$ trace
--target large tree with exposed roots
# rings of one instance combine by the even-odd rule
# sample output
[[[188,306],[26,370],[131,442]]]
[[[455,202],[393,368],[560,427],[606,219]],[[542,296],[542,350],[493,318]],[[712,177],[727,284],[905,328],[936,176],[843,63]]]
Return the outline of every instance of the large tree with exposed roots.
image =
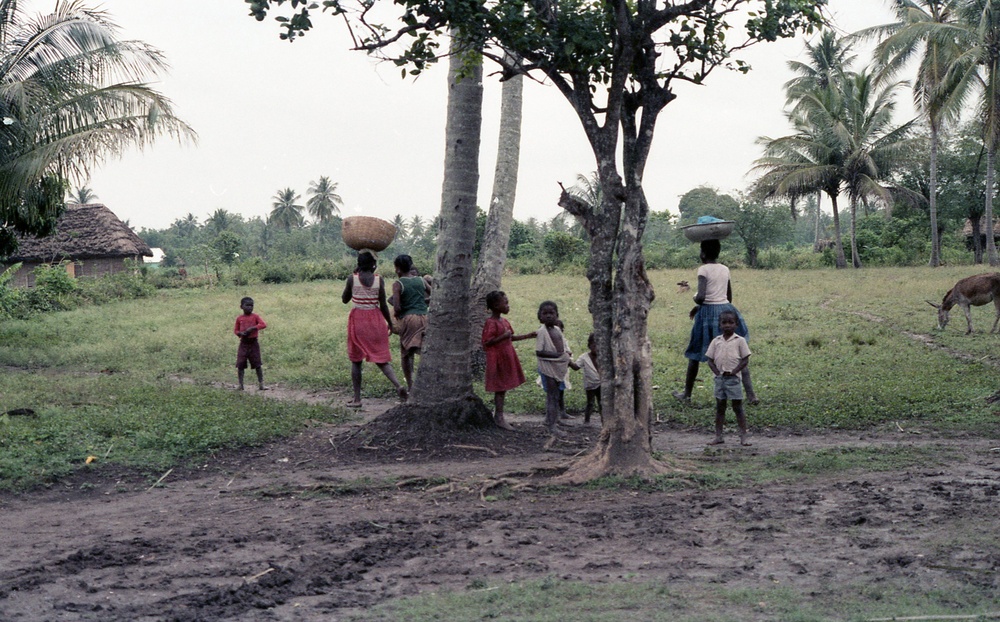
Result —
[[[371,3],[352,4],[349,0],[328,0],[306,7],[300,2],[287,2],[292,15],[280,15],[284,38],[293,38],[312,27],[310,12],[322,6],[325,11],[344,16],[354,26],[358,49],[385,54],[405,43],[395,60],[420,72],[437,58],[439,36],[453,33],[467,49],[482,50],[482,55],[500,65],[503,76],[538,74],[560,90],[579,119],[593,151],[603,202],[595,208],[563,191],[558,203],[583,223],[591,239],[589,273],[590,305],[602,379],[603,431],[594,449],[568,469],[562,481],[577,482],[608,474],[649,475],[663,472],[669,467],[651,456],[652,382],[651,344],[647,334],[647,317],[654,292],[646,275],[641,242],[649,211],[642,184],[658,115],[677,96],[674,90],[679,83],[701,84],[719,66],[744,71],[750,68],[732,55],[755,43],[788,37],[821,24],[824,0],[606,0],[587,2],[561,0],[398,0],[399,21],[396,25],[372,24],[371,15],[385,13]],[[252,14],[261,19],[286,0],[249,0]]]

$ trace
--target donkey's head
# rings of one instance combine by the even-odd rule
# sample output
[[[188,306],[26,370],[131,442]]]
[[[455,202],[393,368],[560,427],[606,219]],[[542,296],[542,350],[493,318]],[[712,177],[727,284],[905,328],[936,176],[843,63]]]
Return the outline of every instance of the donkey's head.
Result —
[[[949,313],[954,304],[955,303],[951,300],[952,290],[949,290],[946,294],[941,304],[938,304],[928,300],[926,302],[937,309],[938,330],[944,330],[949,320]]]

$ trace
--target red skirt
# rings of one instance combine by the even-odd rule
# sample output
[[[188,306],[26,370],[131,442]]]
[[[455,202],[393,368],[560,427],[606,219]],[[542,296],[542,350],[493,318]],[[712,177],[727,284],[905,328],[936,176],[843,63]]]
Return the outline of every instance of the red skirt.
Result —
[[[389,346],[388,326],[385,321],[384,317],[379,309],[366,309],[352,308],[349,314],[347,348],[349,360],[353,363],[367,361],[378,364],[392,362]]]

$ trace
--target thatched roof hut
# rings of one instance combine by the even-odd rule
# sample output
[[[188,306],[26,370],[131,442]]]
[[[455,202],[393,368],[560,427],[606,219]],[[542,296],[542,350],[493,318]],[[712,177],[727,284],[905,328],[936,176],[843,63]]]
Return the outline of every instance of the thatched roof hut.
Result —
[[[28,237],[19,237],[19,246],[15,254],[5,259],[7,265],[18,263],[23,264],[13,281],[15,285],[28,286],[33,285],[34,279],[32,272],[37,266],[68,261],[67,269],[74,277],[91,276],[102,276],[126,270],[126,260],[141,262],[143,257],[153,256],[150,247],[144,242],[104,204],[83,204],[79,205],[68,205],[58,221],[55,233],[44,238]]]
[[[971,219],[966,219],[964,225],[962,233],[967,238],[971,238],[973,232]],[[985,231],[987,230],[985,216],[980,216],[979,227],[981,235],[985,236]],[[994,222],[994,236],[1000,238],[1000,219]]]

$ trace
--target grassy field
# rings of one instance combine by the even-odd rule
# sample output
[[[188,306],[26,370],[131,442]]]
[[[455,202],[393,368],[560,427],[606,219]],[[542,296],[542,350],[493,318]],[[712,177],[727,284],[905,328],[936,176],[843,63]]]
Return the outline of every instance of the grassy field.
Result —
[[[0,411],[32,407],[38,417],[0,417],[0,488],[22,488],[80,468],[87,456],[155,470],[220,448],[257,443],[293,431],[310,419],[330,421],[346,416],[340,407],[280,404],[218,388],[235,382],[233,323],[241,296],[252,295],[269,326],[261,338],[267,382],[303,389],[349,388],[350,366],[345,354],[347,306],[340,302],[341,284],[334,282],[257,286],[252,289],[167,290],[152,298],[47,315],[27,321],[6,321],[0,327]],[[997,347],[1000,336],[986,333],[992,321],[992,305],[972,310],[979,335],[966,336],[960,311],[944,333],[935,331],[935,312],[924,300],[939,300],[958,278],[976,272],[974,268],[797,271],[734,271],[734,300],[750,324],[753,378],[766,407],[750,410],[751,426],[807,429],[918,426],[944,431],[995,432],[998,420],[984,398],[1000,388]],[[655,406],[659,420],[707,428],[711,419],[705,408],[682,408],[669,394],[683,382],[691,293],[677,293],[676,281],[694,279],[688,270],[650,273],[657,293],[648,322],[654,347]],[[517,333],[535,329],[537,304],[546,298],[557,301],[573,350],[582,352],[590,326],[585,278],[560,275],[511,277],[503,283],[511,302],[510,319]],[[530,383],[507,395],[511,412],[542,412],[543,392]],[[365,366],[364,395],[390,397],[392,389],[374,366]],[[532,340],[516,343],[526,370],[533,376]],[[568,394],[568,408],[583,408],[582,378]],[[693,396],[696,404],[711,405],[710,388],[700,381]],[[930,348],[917,337],[930,335],[940,347]],[[710,379],[705,367],[700,380]]]
[[[31,407],[34,417],[0,415],[0,490],[21,490],[54,482],[73,471],[109,464],[145,470],[152,484],[162,472],[222,449],[255,445],[295,432],[313,421],[340,422],[350,416],[342,406],[281,402],[234,391],[236,339],[231,332],[241,296],[251,295],[269,327],[261,336],[267,383],[302,389],[347,390],[351,370],[345,354],[347,306],[340,303],[341,283],[313,283],[161,292],[152,298],[0,323],[0,411]],[[940,434],[996,435],[1000,430],[995,409],[984,400],[1000,388],[1000,335],[988,334],[994,307],[974,308],[972,317],[979,333],[966,337],[964,318],[958,310],[946,332],[935,331],[936,313],[924,300],[938,301],[957,279],[982,270],[941,268],[798,271],[734,271],[734,298],[751,328],[752,370],[763,406],[749,410],[751,428],[920,430]],[[788,589],[733,590],[707,584],[699,591],[678,592],[665,585],[627,582],[593,585],[555,579],[491,586],[473,579],[464,592],[430,594],[387,602],[363,614],[364,620],[548,620],[680,620],[760,618],[790,620],[868,619],[891,615],[991,611],[996,601],[988,589],[921,595],[896,582],[858,585],[850,594],[829,599]],[[927,467],[949,459],[946,448],[832,448],[715,460],[697,472],[644,481],[607,479],[591,484],[595,488],[667,491],[695,486],[706,491],[821,476],[856,470],[875,472]],[[695,408],[681,406],[669,394],[683,382],[692,292],[677,293],[676,281],[693,279],[693,270],[650,273],[657,295],[649,320],[654,355],[655,409],[659,420],[709,431],[711,390],[701,381],[694,392]],[[558,303],[571,345],[580,353],[590,329],[585,278],[558,275],[507,278],[514,332],[535,330],[538,303],[549,298]],[[507,395],[510,411],[540,413],[545,406],[542,390],[530,383]],[[393,390],[374,366],[365,366],[364,395],[391,398]],[[570,409],[583,407],[582,378],[577,374],[567,400]],[[526,371],[534,370],[533,341],[516,343]],[[995,534],[982,533],[984,550],[995,549]],[[360,485],[396,489],[394,482],[367,482]]]

